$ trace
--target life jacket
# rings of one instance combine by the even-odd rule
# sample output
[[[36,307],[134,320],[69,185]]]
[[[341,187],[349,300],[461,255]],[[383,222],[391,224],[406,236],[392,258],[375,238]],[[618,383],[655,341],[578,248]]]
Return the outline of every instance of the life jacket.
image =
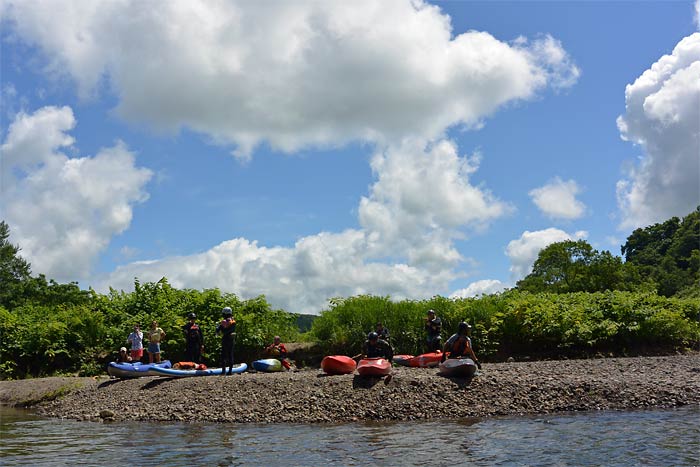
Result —
[[[195,323],[190,326],[190,327],[188,331],[188,340],[191,341],[199,341],[200,337],[199,330],[200,330],[199,326]]]
[[[452,347],[450,350],[450,357],[453,358],[464,356],[468,354],[467,348],[471,346],[467,343],[469,343],[469,338],[466,336],[459,335],[452,345]]]
[[[232,318],[226,318],[220,322],[220,326],[222,329],[226,329],[230,327],[231,326],[236,324],[236,321]]]

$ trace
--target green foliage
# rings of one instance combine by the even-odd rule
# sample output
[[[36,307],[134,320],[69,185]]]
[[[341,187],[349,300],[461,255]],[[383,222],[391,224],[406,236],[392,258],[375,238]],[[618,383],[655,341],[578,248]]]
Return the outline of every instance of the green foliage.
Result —
[[[588,354],[604,351],[624,352],[655,347],[670,349],[696,345],[700,340],[700,303],[696,300],[688,300],[661,297],[649,292],[637,293],[623,291],[588,293],[581,292],[564,294],[544,293],[535,294],[516,290],[512,290],[499,294],[453,300],[437,297],[429,300],[392,302],[388,297],[364,296],[332,300],[330,309],[325,311],[314,321],[311,333],[327,352],[354,354],[359,352],[367,332],[371,331],[378,320],[384,322],[391,330],[391,341],[396,353],[418,354],[424,352],[423,320],[428,309],[434,308],[443,321],[443,339],[455,332],[459,322],[464,320],[473,325],[472,334],[475,350],[479,355],[495,357],[526,355],[545,355],[550,356]]]
[[[674,217],[662,223],[658,223],[644,228],[637,229],[628,237],[627,241],[621,248],[621,252],[625,256],[627,263],[635,266],[644,277],[648,277],[654,283],[659,295],[672,296],[681,292],[685,295],[693,294],[692,288],[698,291],[700,278],[700,206],[681,220]]]

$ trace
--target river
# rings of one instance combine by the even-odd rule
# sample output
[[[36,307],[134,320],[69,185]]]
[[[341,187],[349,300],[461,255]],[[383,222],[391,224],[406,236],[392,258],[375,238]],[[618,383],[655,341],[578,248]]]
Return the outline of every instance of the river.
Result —
[[[28,412],[4,407],[0,408],[0,465],[7,466],[137,465],[142,466],[160,465],[177,466],[208,465],[304,466],[349,465],[494,466],[573,466],[594,465],[617,466],[700,466],[700,407],[691,406],[676,409],[621,412],[596,412],[530,417],[517,417],[411,423],[362,423],[327,425],[252,425],[153,423],[98,423],[40,418]]]

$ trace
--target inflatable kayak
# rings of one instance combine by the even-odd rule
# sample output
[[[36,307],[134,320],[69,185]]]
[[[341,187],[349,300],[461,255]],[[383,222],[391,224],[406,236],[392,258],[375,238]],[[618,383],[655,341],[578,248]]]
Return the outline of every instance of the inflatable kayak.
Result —
[[[147,364],[142,364],[141,362],[129,363],[125,363],[111,362],[108,364],[107,371],[110,376],[118,378],[133,378],[149,376],[155,376],[159,375],[153,371],[157,368],[170,368],[172,363],[168,360],[165,360],[159,363]]]
[[[412,355],[401,354],[399,355],[394,355],[393,358],[393,363],[400,366],[410,366],[410,360],[414,358],[414,356]]]
[[[426,353],[412,358],[409,362],[410,367],[422,367],[420,368],[437,367],[442,359],[442,352],[439,351],[437,352]]]
[[[202,370],[188,370],[168,368],[156,368],[152,369],[160,376],[177,377],[188,377],[211,376],[221,375],[228,371],[228,366],[226,369],[218,368],[210,368]],[[243,373],[248,367],[246,363],[241,363],[233,366],[232,373]]]
[[[456,358],[444,360],[446,361],[439,364],[439,369],[440,369],[439,373],[444,376],[452,376],[469,377],[473,376],[476,371],[477,367],[474,361],[469,358]]]
[[[330,375],[336,375],[349,374],[355,371],[356,367],[356,362],[350,357],[341,355],[325,356],[321,363],[321,369],[326,373]]]
[[[253,362],[252,365],[255,370],[262,372],[277,372],[282,371],[283,367],[281,361],[277,359],[264,359],[258,360]]]
[[[392,367],[390,361],[380,357],[378,358],[368,358],[360,360],[357,366],[357,371],[360,376],[384,376],[390,374]]]

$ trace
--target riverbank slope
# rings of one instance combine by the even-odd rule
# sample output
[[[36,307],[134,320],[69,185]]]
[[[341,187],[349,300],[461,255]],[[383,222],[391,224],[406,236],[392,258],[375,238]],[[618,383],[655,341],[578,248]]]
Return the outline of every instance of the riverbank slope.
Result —
[[[700,404],[700,353],[670,356],[526,362],[484,364],[482,373],[472,379],[438,377],[436,369],[395,368],[393,379],[386,385],[383,380],[363,378],[355,375],[325,376],[318,369],[286,373],[245,373],[228,377],[208,377],[179,379],[152,377],[129,380],[112,380],[105,378],[50,378],[0,382],[0,404],[34,406],[41,415],[82,420],[198,421],[244,423],[311,423],[365,420],[405,420],[494,416],[590,410],[620,410]]]

